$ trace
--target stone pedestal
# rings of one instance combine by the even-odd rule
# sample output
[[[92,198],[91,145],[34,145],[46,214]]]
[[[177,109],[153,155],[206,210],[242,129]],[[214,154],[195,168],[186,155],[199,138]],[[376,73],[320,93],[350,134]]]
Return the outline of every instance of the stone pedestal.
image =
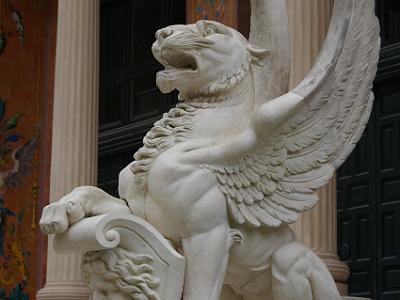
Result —
[[[55,202],[74,188],[81,185],[95,185],[97,176],[98,76],[99,26],[99,0],[58,0],[57,42],[53,123],[50,194],[51,202]],[[53,238],[49,237],[46,284],[44,288],[38,292],[37,299],[83,300],[89,297],[88,291],[81,281],[80,267],[81,255],[60,255],[55,253],[52,247]]]

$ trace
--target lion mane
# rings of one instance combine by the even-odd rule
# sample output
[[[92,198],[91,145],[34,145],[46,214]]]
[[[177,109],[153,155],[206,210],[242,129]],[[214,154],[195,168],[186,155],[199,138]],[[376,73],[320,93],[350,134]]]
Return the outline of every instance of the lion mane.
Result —
[[[107,284],[107,291],[123,295],[130,299],[143,300],[161,300],[155,289],[159,287],[160,283],[159,279],[153,275],[153,268],[151,265],[153,258],[147,255],[134,254],[120,247],[108,250],[88,252],[84,256],[82,264],[82,271],[83,277],[89,288],[92,292],[100,287],[105,282],[112,285],[114,289],[110,290]]]

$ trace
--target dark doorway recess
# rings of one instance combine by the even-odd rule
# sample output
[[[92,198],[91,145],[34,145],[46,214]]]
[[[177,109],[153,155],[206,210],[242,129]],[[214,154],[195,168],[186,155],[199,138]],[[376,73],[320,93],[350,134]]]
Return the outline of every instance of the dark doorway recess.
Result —
[[[338,237],[339,253],[342,259],[349,264],[351,271],[349,282],[349,295],[371,298],[377,300],[400,300],[400,294],[400,83],[400,9],[398,0],[379,0],[377,4],[377,12],[380,18],[382,34],[382,47],[377,77],[374,88],[376,100],[369,124],[360,142],[351,156],[338,172]]]
[[[98,183],[99,187],[112,194],[117,195],[117,188],[118,174],[127,164],[133,160],[133,155],[142,144],[142,140],[145,134],[162,113],[168,110],[174,103],[176,95],[162,95],[155,85],[155,74],[162,67],[153,57],[151,53],[151,46],[155,39],[155,31],[170,24],[184,24],[186,17],[186,0],[101,0],[100,39],[101,46],[100,53],[100,81],[99,136],[99,164]]]

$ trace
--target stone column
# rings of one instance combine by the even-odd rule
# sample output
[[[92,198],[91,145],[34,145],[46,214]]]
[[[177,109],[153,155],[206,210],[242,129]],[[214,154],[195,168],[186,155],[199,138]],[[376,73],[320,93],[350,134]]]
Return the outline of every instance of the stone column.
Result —
[[[50,195],[51,202],[55,202],[74,188],[81,185],[95,185],[97,176],[98,81],[99,65],[98,59],[99,45],[99,0],[58,0],[57,44],[55,80],[52,145]],[[49,237],[46,284],[44,288],[38,292],[37,299],[83,300],[89,299],[89,292],[81,281],[80,268],[81,255],[60,255],[55,253],[52,247],[52,237]]]
[[[342,295],[347,294],[347,286],[346,281],[349,275],[349,270],[346,264],[341,261],[337,255],[337,227],[336,204],[336,180],[334,180],[319,191],[320,202],[313,210],[302,215],[299,220],[293,227],[294,230],[307,246],[314,250],[317,255],[323,260],[332,274]],[[291,86],[293,87],[302,80],[313,65],[322,45],[328,29],[332,8],[333,0],[287,0],[289,13],[292,48],[292,67]]]

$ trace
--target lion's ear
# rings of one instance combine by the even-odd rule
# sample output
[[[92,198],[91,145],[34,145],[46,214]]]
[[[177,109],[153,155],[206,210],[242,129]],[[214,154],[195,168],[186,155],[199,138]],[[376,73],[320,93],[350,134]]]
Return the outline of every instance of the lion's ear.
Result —
[[[259,66],[263,66],[267,64],[270,56],[270,51],[266,49],[250,44],[249,44],[247,48],[251,57],[252,63],[257,65]]]

